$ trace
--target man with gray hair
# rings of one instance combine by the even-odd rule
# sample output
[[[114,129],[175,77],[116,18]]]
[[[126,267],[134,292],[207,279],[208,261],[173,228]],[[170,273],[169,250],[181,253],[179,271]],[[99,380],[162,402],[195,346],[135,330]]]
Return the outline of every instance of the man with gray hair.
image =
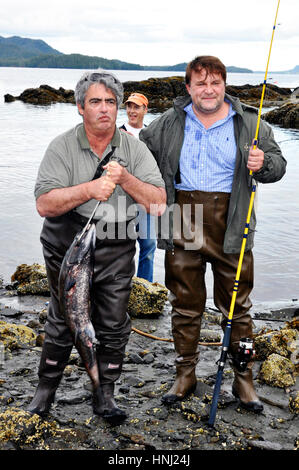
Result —
[[[117,424],[126,419],[126,413],[117,406],[114,400],[114,383],[120,376],[126,347],[132,326],[127,311],[131,282],[134,271],[135,237],[130,236],[129,227],[136,214],[132,209],[135,202],[144,206],[147,211],[159,216],[165,208],[166,196],[163,180],[154,158],[144,143],[125,133],[120,132],[116,125],[118,108],[123,100],[123,88],[121,83],[113,74],[102,71],[84,73],[74,91],[79,114],[83,117],[83,122],[54,139],[47,149],[40,166],[35,187],[36,204],[38,213],[45,218],[41,234],[41,239],[51,294],[45,331],[45,336],[38,374],[39,383],[34,397],[27,410],[43,416],[48,413],[69,358],[73,343],[70,332],[59,308],[58,277],[64,256],[75,236],[84,226],[92,213],[97,201],[101,201],[94,217],[97,232],[91,306],[91,317],[98,343],[96,352],[99,370],[99,377],[104,399],[102,404],[94,397],[92,410],[109,422]]]

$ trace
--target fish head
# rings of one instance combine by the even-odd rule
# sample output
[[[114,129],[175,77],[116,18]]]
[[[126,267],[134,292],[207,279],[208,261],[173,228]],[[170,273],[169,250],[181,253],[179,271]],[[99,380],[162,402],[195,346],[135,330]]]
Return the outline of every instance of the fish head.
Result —
[[[76,235],[72,244],[68,251],[69,251],[69,255],[67,258],[67,264],[69,265],[78,264],[82,262],[86,257],[89,253],[93,257],[96,241],[96,231],[95,224],[90,224],[88,228],[87,228],[82,236],[82,231]]]

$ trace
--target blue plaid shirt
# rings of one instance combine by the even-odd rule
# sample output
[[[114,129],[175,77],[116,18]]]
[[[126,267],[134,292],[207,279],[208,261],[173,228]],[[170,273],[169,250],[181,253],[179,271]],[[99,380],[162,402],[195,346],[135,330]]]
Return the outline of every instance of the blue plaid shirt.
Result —
[[[214,123],[210,128],[206,129],[196,116],[191,103],[185,107],[186,115],[184,139],[180,157],[180,162],[181,184],[174,183],[176,188],[189,191],[194,190],[198,190],[210,192],[231,192],[232,185],[235,166],[236,150],[236,145],[234,131],[233,116],[236,114],[231,105],[228,114],[225,118]]]

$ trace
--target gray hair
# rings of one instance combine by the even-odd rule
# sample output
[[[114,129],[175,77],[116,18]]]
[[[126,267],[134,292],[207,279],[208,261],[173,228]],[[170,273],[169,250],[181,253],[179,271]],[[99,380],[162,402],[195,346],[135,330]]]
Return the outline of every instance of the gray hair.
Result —
[[[117,101],[117,107],[119,108],[123,101],[123,97],[124,93],[122,84],[112,73],[99,70],[100,71],[86,72],[84,73],[78,82],[75,89],[75,99],[77,104],[79,103],[84,110],[85,97],[88,90],[90,86],[96,83],[103,84],[106,88],[111,90],[115,97]]]

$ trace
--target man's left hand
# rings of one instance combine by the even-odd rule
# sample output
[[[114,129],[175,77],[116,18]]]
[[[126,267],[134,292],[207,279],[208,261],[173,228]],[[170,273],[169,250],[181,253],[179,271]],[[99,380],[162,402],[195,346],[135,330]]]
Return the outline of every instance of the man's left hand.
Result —
[[[106,174],[113,183],[121,185],[126,181],[128,174],[128,172],[125,167],[121,166],[118,162],[114,161],[112,161],[103,167],[103,168],[107,170]]]
[[[260,149],[256,147],[254,150],[253,145],[250,149],[249,154],[247,165],[247,167],[250,171],[254,172],[258,172],[262,167],[264,162],[264,152]]]

